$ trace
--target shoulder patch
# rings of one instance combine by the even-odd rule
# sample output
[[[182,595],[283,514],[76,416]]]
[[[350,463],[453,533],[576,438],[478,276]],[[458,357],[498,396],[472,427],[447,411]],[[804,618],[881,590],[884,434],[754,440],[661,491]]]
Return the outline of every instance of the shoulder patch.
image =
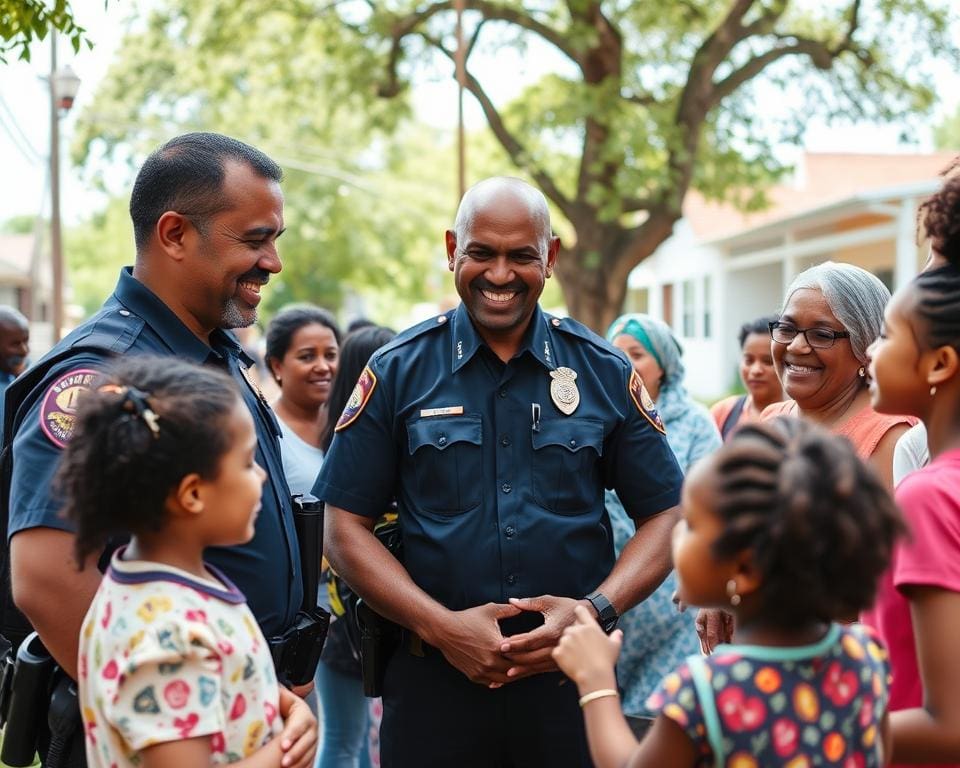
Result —
[[[647,391],[639,374],[635,370],[632,371],[629,383],[629,391],[632,399],[640,413],[649,421],[652,426],[660,432],[665,435],[666,431],[665,427],[659,414],[656,409],[655,403]]]
[[[368,365],[363,371],[335,427],[335,432],[339,432],[349,426],[360,416],[375,388],[377,383],[376,377]]]
[[[92,390],[92,383],[100,374],[92,369],[83,368],[72,370],[56,379],[44,394],[39,413],[41,429],[54,445],[62,449],[72,437],[75,425],[76,412],[79,399],[86,392]]]

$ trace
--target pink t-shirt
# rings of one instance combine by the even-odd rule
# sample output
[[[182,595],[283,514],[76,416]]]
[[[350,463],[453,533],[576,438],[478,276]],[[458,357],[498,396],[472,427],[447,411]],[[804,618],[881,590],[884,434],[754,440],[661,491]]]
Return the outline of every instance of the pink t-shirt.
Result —
[[[910,538],[897,545],[891,566],[881,579],[875,606],[861,617],[862,622],[876,628],[888,650],[893,680],[890,689],[890,712],[921,706],[923,695],[909,604],[899,588],[910,585],[932,586],[960,593],[960,449],[941,454],[928,466],[910,474],[898,485],[895,496],[910,530]],[[901,765],[892,768],[909,768]]]

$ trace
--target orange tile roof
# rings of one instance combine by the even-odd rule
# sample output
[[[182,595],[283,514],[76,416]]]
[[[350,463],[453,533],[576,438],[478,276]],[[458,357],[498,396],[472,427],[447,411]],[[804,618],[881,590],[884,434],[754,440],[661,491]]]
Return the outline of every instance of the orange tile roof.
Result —
[[[957,157],[954,152],[925,154],[876,154],[806,153],[798,164],[792,181],[771,188],[767,194],[771,204],[765,211],[744,213],[729,204],[706,201],[699,192],[692,190],[684,200],[684,215],[699,239],[708,240],[730,235],[870,191],[933,179]]]

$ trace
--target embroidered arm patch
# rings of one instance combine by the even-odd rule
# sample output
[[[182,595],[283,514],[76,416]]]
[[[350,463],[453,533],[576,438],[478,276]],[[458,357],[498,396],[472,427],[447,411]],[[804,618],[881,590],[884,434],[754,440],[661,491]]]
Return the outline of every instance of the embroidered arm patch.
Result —
[[[637,372],[633,370],[629,383],[629,391],[632,399],[640,413],[649,421],[652,426],[660,432],[665,435],[666,433],[665,427],[653,401],[646,389],[641,378]]]
[[[377,383],[377,378],[369,367],[365,367],[335,427],[336,433],[350,426],[360,416],[375,388]]]
[[[96,371],[89,369],[75,369],[58,378],[52,383],[43,397],[39,413],[41,429],[54,445],[63,449],[74,433],[77,407],[79,400],[84,393],[91,390],[93,382],[100,374]]]

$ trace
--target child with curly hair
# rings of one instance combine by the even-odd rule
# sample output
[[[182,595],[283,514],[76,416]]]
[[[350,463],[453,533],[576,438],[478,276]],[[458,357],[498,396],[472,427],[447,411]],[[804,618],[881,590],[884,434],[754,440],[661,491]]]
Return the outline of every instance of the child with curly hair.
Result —
[[[206,547],[240,545],[252,539],[265,473],[255,460],[256,440],[252,419],[230,378],[216,370],[167,359],[138,357],[119,362],[79,404],[73,440],[66,447],[58,477],[66,498],[64,514],[76,527],[76,561],[81,564],[113,538],[132,534],[129,543],[114,554],[82,626],[79,653],[79,695],[85,729],[87,761],[92,768],[188,766],[234,763],[245,768],[306,768],[312,763],[317,738],[316,722],[305,703],[278,684],[269,648],[240,591],[220,572],[202,559]]]
[[[866,627],[837,623],[872,603],[876,580],[885,568],[901,524],[896,509],[880,480],[858,459],[850,442],[795,419],[779,418],[765,423],[744,425],[720,450],[693,467],[683,487],[682,518],[674,531],[673,552],[681,600],[691,605],[726,608],[736,616],[736,644],[719,646],[711,657],[692,656],[665,678],[646,706],[660,713],[641,744],[636,742],[620,710],[613,668],[622,640],[618,631],[607,638],[589,613],[578,607],[578,622],[565,632],[553,654],[561,668],[579,687],[593,761],[598,768],[645,767],[809,768],[818,765],[870,768],[884,765],[887,693],[885,653]]]
[[[960,619],[960,330],[960,175],[958,163],[949,169],[943,187],[921,206],[921,221],[932,245],[931,258],[924,271],[895,295],[886,308],[883,331],[869,351],[872,403],[877,412],[911,414],[925,423],[931,464],[906,476],[896,488],[896,497],[912,535],[896,548],[893,564],[883,579],[875,607],[865,619],[873,622],[888,646],[894,679],[891,691],[891,728],[893,739],[893,760],[897,765],[943,763],[960,766],[960,671],[954,635]]]

